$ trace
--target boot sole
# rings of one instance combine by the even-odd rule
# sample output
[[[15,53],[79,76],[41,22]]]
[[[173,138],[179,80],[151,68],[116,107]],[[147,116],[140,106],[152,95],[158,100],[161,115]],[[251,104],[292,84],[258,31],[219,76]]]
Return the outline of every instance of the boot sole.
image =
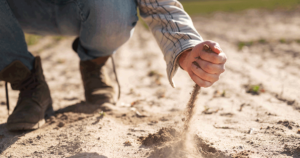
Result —
[[[17,131],[30,130],[34,130],[39,128],[43,125],[45,124],[45,119],[40,120],[38,123],[35,124],[29,123],[16,123],[9,125],[7,125],[7,129],[10,131]]]
[[[54,113],[52,105],[52,99],[51,99],[44,114],[44,117],[46,117],[42,119],[37,123],[19,123],[7,124],[7,129],[10,131],[18,131],[31,130],[35,130],[39,128],[44,125],[46,121],[44,120],[47,118],[53,115]]]

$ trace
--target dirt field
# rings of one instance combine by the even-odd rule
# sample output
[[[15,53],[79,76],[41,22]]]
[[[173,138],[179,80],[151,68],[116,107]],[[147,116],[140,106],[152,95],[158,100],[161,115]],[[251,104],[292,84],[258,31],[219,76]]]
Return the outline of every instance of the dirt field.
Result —
[[[197,112],[192,123],[192,129],[190,136],[192,148],[187,152],[180,146],[181,142],[177,139],[183,125],[184,110],[194,84],[183,71],[179,70],[175,78],[177,88],[172,89],[166,78],[165,65],[162,54],[150,32],[139,25],[132,39],[115,54],[118,74],[122,88],[122,96],[117,106],[123,109],[123,113],[102,113],[84,102],[83,89],[78,69],[79,65],[79,59],[71,49],[72,37],[59,40],[48,37],[42,39],[39,43],[29,48],[32,53],[41,55],[46,78],[51,89],[56,115],[47,121],[46,125],[39,129],[31,132],[11,133],[6,130],[5,124],[7,117],[4,88],[1,82],[0,103],[0,157],[71,157],[116,158],[123,157],[134,158],[147,157],[151,158],[166,157],[193,157],[214,158],[233,157],[237,158],[276,157],[300,158],[300,71],[300,16],[300,8],[292,11],[279,11],[275,12],[252,10],[236,13],[220,13],[203,17],[194,17],[195,26],[204,38],[217,41],[228,55],[227,70],[218,83],[209,88],[202,89],[197,104]],[[10,91],[11,104],[15,105],[18,92]]]

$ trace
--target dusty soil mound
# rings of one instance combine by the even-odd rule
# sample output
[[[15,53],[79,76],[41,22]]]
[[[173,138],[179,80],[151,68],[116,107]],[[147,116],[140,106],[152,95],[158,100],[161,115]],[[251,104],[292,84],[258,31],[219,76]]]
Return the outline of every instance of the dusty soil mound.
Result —
[[[277,122],[277,124],[281,124],[286,127],[290,129],[294,129],[292,128],[295,127],[299,128],[300,126],[294,122],[292,121],[287,121],[289,120],[281,121],[281,120]]]
[[[300,145],[296,146],[298,145],[285,145],[284,148],[284,152],[283,153],[289,156],[298,157],[300,157]]]
[[[173,141],[177,140],[180,135],[180,133],[175,129],[171,127],[172,128],[161,128],[158,132],[153,134],[149,134],[149,135],[145,137],[141,137],[140,136],[139,141],[141,141],[143,145],[148,146],[156,145],[160,145],[166,142]]]
[[[196,142],[197,148],[202,155],[203,157],[208,158],[224,158],[227,156],[222,153],[222,152],[217,150],[213,145],[213,144],[206,141],[202,139],[196,135],[194,138],[195,141],[196,139]]]
[[[215,148],[212,144],[200,138],[196,135],[194,135],[192,140],[190,140],[188,144],[185,140],[179,139],[176,140],[178,141],[173,141],[165,143],[161,146],[159,147],[155,147],[154,150],[149,157],[150,158],[199,158],[201,154],[203,156],[201,157],[210,158],[226,158],[226,155],[225,155],[220,151]],[[234,156],[238,157],[243,154],[237,154]],[[233,156],[235,155],[230,155]]]
[[[232,158],[249,158],[249,155],[252,153],[249,151],[243,151],[236,154],[232,154],[232,156],[231,154]]]
[[[143,145],[147,146],[151,146],[155,145],[154,149],[151,153],[149,157],[152,158],[187,158],[186,153],[184,153],[183,139],[182,141],[181,136],[181,135],[179,131],[178,131],[174,128],[170,127],[172,128],[161,128],[157,133],[151,134],[145,137],[140,137],[139,140]]]
[[[159,147],[155,147],[154,150],[149,157],[150,158],[184,158],[193,157],[187,155],[188,153],[184,151],[183,143],[182,141],[178,141],[176,142],[168,143],[168,144],[158,148]]]

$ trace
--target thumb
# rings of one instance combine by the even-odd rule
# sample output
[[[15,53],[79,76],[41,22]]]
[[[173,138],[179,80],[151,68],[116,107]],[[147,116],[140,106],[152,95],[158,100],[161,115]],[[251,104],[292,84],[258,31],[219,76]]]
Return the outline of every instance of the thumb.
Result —
[[[218,45],[215,45],[211,47],[211,50],[216,53],[219,54],[223,51],[222,50]]]
[[[219,44],[213,41],[207,41],[203,44],[207,44],[214,53],[220,54],[222,51],[222,49],[221,49]]]

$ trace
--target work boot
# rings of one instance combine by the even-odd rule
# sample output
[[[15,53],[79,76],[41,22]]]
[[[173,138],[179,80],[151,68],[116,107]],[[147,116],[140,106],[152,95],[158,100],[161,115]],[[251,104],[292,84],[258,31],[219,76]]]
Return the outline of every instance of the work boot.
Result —
[[[87,102],[93,104],[114,103],[114,97],[115,93],[111,83],[111,81],[106,71],[105,66],[106,62],[109,58],[111,56],[107,56],[105,57],[101,57],[91,60],[84,61],[80,61],[80,70],[84,87],[85,93],[85,97]]]
[[[115,94],[110,78],[107,73],[106,70],[106,65],[105,65],[110,56],[104,56],[106,57],[101,57],[91,60],[84,61],[80,61],[80,70],[84,88],[86,101],[87,102],[91,104],[96,104],[101,105],[101,109],[107,106],[104,106],[112,103],[114,104],[115,102],[114,98]],[[72,47],[75,52],[77,52],[78,46],[80,42],[79,38],[76,38],[73,43]],[[105,110],[109,111],[110,107]]]
[[[40,57],[36,57],[34,67],[31,72],[21,61],[16,61],[12,63],[0,72],[0,79],[10,83],[13,90],[20,90],[19,96],[16,107],[13,112],[9,117],[7,121],[7,127],[9,131],[29,130],[33,130],[38,128],[42,126],[45,122],[45,117],[52,115],[53,111],[52,104],[52,100],[50,95],[50,91],[44,77]]]

